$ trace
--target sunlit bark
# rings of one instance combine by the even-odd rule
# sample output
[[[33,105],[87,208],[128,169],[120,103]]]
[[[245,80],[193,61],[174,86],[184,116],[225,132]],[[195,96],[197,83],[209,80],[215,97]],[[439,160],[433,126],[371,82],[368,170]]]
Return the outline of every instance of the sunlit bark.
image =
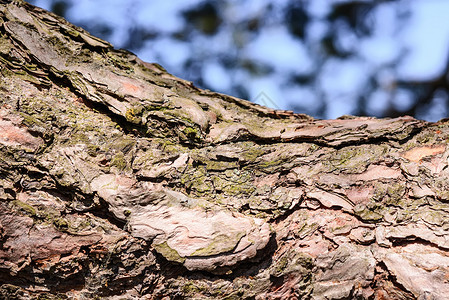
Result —
[[[337,120],[319,120],[285,111],[276,111],[236,98],[198,89],[188,82],[170,75],[160,66],[143,62],[129,52],[114,50],[111,45],[94,37],[54,15],[19,1],[0,1],[0,249],[0,295],[7,298],[70,297],[111,297],[119,295],[132,299],[172,298],[343,299],[432,299],[445,299],[449,293],[449,250],[448,122],[427,123],[408,117],[385,119],[345,117]]]

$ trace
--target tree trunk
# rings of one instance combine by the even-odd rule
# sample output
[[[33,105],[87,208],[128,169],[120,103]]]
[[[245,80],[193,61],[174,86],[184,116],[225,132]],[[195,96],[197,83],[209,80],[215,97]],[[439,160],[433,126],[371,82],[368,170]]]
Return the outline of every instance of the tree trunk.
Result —
[[[178,298],[259,299],[449,299],[449,213],[448,122],[428,123],[408,117],[385,119],[345,117],[335,120],[319,120],[285,111],[275,111],[246,101],[200,89],[169,74],[160,66],[143,62],[130,52],[119,50],[52,14],[21,1],[0,0],[0,295],[0,299],[82,299],[100,297],[106,299],[174,299]]]

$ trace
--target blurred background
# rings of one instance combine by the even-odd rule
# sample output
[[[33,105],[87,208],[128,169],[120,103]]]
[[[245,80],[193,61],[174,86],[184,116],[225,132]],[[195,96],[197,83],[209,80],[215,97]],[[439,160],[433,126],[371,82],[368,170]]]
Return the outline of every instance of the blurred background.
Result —
[[[434,122],[449,115],[449,0],[385,0],[381,1],[305,0],[131,0],[28,0],[30,3],[52,11],[93,34],[112,43],[115,47],[130,50],[146,61],[159,63],[174,75],[194,82],[196,86],[232,95],[274,108],[291,110],[321,118],[335,118],[346,114],[362,116],[391,117],[408,115]]]

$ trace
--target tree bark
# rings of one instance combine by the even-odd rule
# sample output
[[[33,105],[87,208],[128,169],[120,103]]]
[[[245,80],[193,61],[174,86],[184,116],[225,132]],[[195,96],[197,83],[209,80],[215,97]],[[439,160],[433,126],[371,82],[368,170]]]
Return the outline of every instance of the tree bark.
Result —
[[[0,299],[85,299],[99,297],[106,299],[397,299],[449,299],[449,216],[448,122],[428,123],[408,117],[385,119],[345,117],[335,120],[320,120],[286,111],[276,111],[236,98],[196,88],[189,82],[170,75],[160,65],[143,62],[130,52],[119,50],[55,15],[21,1],[0,0]]]

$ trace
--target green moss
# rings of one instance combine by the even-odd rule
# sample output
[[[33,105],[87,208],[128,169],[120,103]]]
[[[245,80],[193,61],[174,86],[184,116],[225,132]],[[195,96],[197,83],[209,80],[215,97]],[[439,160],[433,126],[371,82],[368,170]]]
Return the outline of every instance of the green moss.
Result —
[[[41,122],[37,120],[34,116],[23,113],[20,113],[20,114],[23,119],[22,123],[27,126],[30,127],[36,123],[41,123]]]
[[[187,188],[192,190],[192,192],[198,195],[205,194],[211,192],[214,188],[213,184],[213,180],[208,173],[205,166],[199,166],[194,168],[189,164],[189,169],[184,172],[181,176],[180,182]]]
[[[320,226],[316,223],[309,224],[305,222],[307,220],[304,220],[304,222],[303,224],[295,234],[295,236],[296,236],[302,239],[303,238],[311,234],[316,231],[319,227]]]
[[[405,195],[406,189],[405,185],[402,183],[396,183],[388,185],[387,189],[387,193],[389,197],[388,201],[384,203],[389,204],[401,205],[402,201],[405,200],[403,196]]]
[[[137,108],[130,108],[129,110],[128,108],[125,114],[125,117],[127,121],[132,123],[135,124],[140,124],[141,122],[141,118],[139,115],[140,112],[141,114],[141,110]]]
[[[277,274],[281,274],[285,270],[288,265],[290,260],[286,254],[285,256],[281,257],[281,258],[277,263],[275,267],[275,271]]]
[[[213,188],[218,191],[220,191],[227,195],[231,196],[235,196],[250,195],[257,189],[252,183],[245,172],[244,174],[230,176],[214,175],[205,178],[212,180],[213,184]],[[226,170],[225,175],[230,173],[228,172],[233,170]]]
[[[109,62],[113,64],[114,66],[118,68],[127,71],[125,72],[129,74],[133,72],[134,72],[133,64],[130,64],[125,58],[121,57],[120,56],[113,52],[107,52],[107,57]]]
[[[38,209],[30,205],[19,200],[15,200],[11,203],[18,207],[25,212],[34,219],[35,222],[51,225],[55,226],[58,230],[66,232],[75,232],[80,231],[87,227],[90,227],[91,223],[87,220],[77,223],[77,226],[75,227],[66,219],[60,216],[60,211],[49,207],[42,207]]]
[[[127,167],[127,163],[125,159],[124,155],[122,152],[118,152],[111,160],[110,165],[113,166],[117,167],[119,170],[123,170]]]
[[[295,249],[291,249],[286,252],[281,258],[274,262],[274,263],[270,268],[270,274],[276,277],[280,277],[293,272],[297,274],[300,273],[305,275],[311,273],[314,267],[314,263],[313,259],[309,256],[301,252],[296,251]]]
[[[176,262],[180,263],[184,263],[186,259],[185,258],[180,256],[178,252],[170,247],[167,243],[166,240],[165,242],[158,244],[153,244],[153,248],[160,254],[165,257],[168,261]]]
[[[67,27],[66,26],[66,31],[65,29],[66,33],[67,33],[73,37],[79,37],[80,35],[81,34],[77,31],[71,28]]]
[[[13,48],[13,47],[10,40],[7,37],[6,39],[6,35],[1,35],[0,38],[0,53],[1,53],[5,55],[10,55],[10,49]]]
[[[284,162],[284,160],[280,159],[276,160],[274,160],[264,161],[259,164],[259,167],[262,169],[267,169],[269,171],[277,167],[281,166]]]
[[[242,144],[240,148],[244,149],[240,155],[243,161],[252,162],[256,161],[257,159],[266,153],[266,149],[263,147],[254,143],[255,142],[246,142]]]
[[[69,224],[66,219],[62,218],[58,217],[60,218],[55,218],[53,221],[53,223],[58,230],[65,231],[69,228]]]
[[[355,214],[365,221],[375,223],[380,221],[383,219],[383,215],[375,211],[365,208],[364,209],[358,210],[355,211]]]
[[[170,153],[171,155],[172,153],[174,154],[187,152],[187,149],[179,144],[172,140],[163,138],[164,139],[159,139],[157,140],[158,146],[158,148],[160,148],[166,152]]]
[[[186,127],[183,131],[186,135],[187,136],[193,138],[197,135],[198,130],[192,127]]]
[[[193,295],[200,292],[202,292],[206,289],[203,287],[201,287],[194,284],[193,282],[189,281],[184,285],[182,287],[182,292],[186,295]]]
[[[30,82],[34,84],[38,85],[41,83],[38,77],[33,76],[26,72],[27,71],[22,70],[19,70],[15,71],[15,77],[22,79],[22,80]]]
[[[328,159],[323,159],[323,163],[328,167],[329,171],[335,171],[333,170],[343,171],[347,173],[361,173],[365,171],[368,165],[378,160],[384,156],[388,150],[385,145],[362,145],[360,146],[351,146],[345,147],[334,152],[330,153]]]
[[[28,215],[35,216],[37,215],[37,213],[36,209],[32,206],[26,203],[19,200],[15,200],[11,203],[15,206],[19,208],[23,211],[27,213]]]
[[[220,235],[216,236],[210,244],[203,248],[196,250],[191,256],[210,256],[215,255],[226,252],[232,251],[240,240],[245,234],[244,232],[236,232],[234,236],[224,235]]]
[[[95,157],[96,157],[98,153],[101,148],[97,145],[94,145],[91,144],[87,145],[87,152],[90,156]]]
[[[192,141],[196,142],[201,140],[201,134],[199,130],[193,127],[187,127],[182,130],[182,134],[180,136],[181,139],[186,140]]]
[[[372,201],[369,204],[370,209],[378,207],[380,208],[382,207],[377,204],[382,203],[386,205],[402,206],[406,206],[406,198],[403,197],[406,191],[406,187],[401,183],[392,183],[388,184],[378,183],[375,188],[373,195],[370,200]]]
[[[88,95],[89,93],[88,89],[85,84],[84,80],[80,75],[75,72],[63,71],[65,72],[62,72],[61,76],[67,76],[67,77],[71,82],[74,87],[78,90],[80,94],[84,95]]]
[[[118,150],[124,153],[125,154],[129,152],[135,145],[136,143],[135,139],[124,136],[114,140],[111,145],[110,148]]]
[[[225,186],[223,190],[225,194],[238,196],[245,195],[249,195],[253,194],[256,189],[256,188],[252,183],[247,181],[245,182],[237,182],[233,185],[232,181],[227,185]]]
[[[90,144],[89,139],[85,132],[87,131],[76,131],[78,132],[74,132],[71,137],[69,143],[69,145],[84,144]]]
[[[431,224],[436,224],[440,226],[441,226],[446,223],[446,221],[447,217],[442,215],[441,211],[435,210],[436,211],[430,210],[420,213],[419,218],[424,221]]]
[[[209,160],[207,161],[206,162],[206,169],[212,171],[220,171],[228,169],[235,169],[239,167],[238,163],[234,161],[230,162],[224,161],[217,161]]]
[[[310,256],[300,253],[296,256],[296,262],[306,269],[308,270],[312,270],[314,266],[314,260]]]
[[[419,135],[416,138],[417,143],[420,145],[429,144],[433,144],[435,143],[435,139],[438,137],[433,130],[431,131],[426,131],[428,130],[424,131]]]

